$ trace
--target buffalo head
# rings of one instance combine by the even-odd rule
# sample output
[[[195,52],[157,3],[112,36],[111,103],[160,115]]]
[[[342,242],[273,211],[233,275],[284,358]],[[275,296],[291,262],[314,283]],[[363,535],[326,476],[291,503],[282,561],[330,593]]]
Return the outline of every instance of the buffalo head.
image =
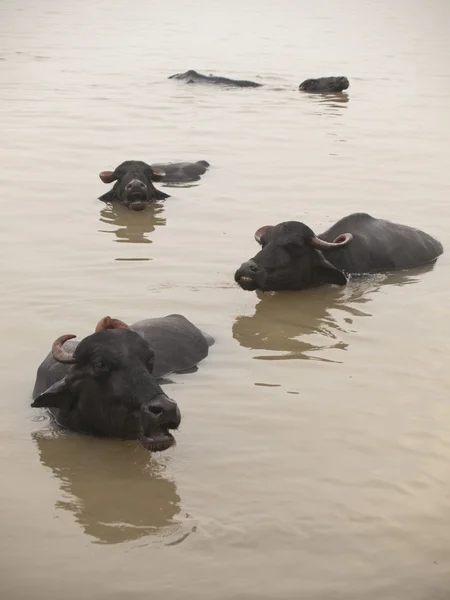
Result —
[[[151,451],[164,451],[175,443],[171,431],[179,426],[181,419],[177,404],[165,394],[152,373],[155,356],[153,351],[145,340],[121,321],[106,317],[99,322],[94,334],[90,335],[77,344],[69,341],[76,336],[64,334],[54,342],[51,354],[39,367],[32,406],[50,409],[59,424],[77,432],[99,436],[116,437],[126,439],[139,439],[144,447]]]
[[[349,81],[347,77],[343,76],[339,76],[337,77],[325,77],[313,79],[307,79],[299,85],[299,90],[312,93],[339,93],[349,88]]]
[[[146,163],[141,161],[126,161],[121,164],[113,171],[103,171],[99,173],[100,179],[107,184],[116,182],[111,190],[99,198],[106,202],[116,201],[130,209],[137,211],[141,211],[149,205],[161,199],[167,198],[168,195],[156,189],[153,185],[153,181],[161,181],[165,176],[164,171],[158,168],[152,167]]]
[[[254,239],[263,247],[252,259],[242,264],[235,274],[235,280],[242,289],[250,291],[256,290],[267,291],[296,290],[312,287],[325,283],[344,285],[347,283],[346,275],[325,258],[324,253],[341,248],[353,240],[352,234],[346,233],[339,236],[332,242],[327,242],[317,237],[309,227],[299,222],[292,221],[281,223],[275,226],[264,226],[257,230]]]

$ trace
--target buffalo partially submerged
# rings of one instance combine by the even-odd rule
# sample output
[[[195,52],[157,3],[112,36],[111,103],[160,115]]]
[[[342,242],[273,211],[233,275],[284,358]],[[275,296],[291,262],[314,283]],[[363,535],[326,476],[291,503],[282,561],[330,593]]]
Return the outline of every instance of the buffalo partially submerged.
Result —
[[[170,315],[166,317],[139,321],[129,327],[121,321],[106,316],[97,325],[95,332],[79,342],[71,341],[74,335],[63,335],[54,342],[51,352],[38,368],[33,394],[33,407],[48,408],[60,425],[76,432],[99,436],[129,439],[139,439],[144,447],[151,451],[163,451],[174,444],[174,438],[170,432],[179,426],[181,418],[177,404],[164,393],[156,379],[169,373],[185,371],[192,368],[207,355],[213,340],[181,315]]]
[[[169,76],[169,79],[177,79],[189,84],[195,83],[210,84],[231,87],[247,88],[262,87],[264,84],[246,80],[238,80],[220,76],[201,74],[194,70],[189,70],[184,73],[180,73]],[[323,94],[341,92],[349,88],[349,81],[347,77],[341,76],[331,76],[305,80],[299,86],[299,90],[307,92]]]
[[[235,274],[235,281],[245,290],[275,291],[304,289],[326,284],[346,285],[349,274],[365,274],[407,269],[435,261],[444,250],[441,243],[423,231],[407,226],[376,218],[364,213],[356,213],[345,217],[319,236],[303,223],[294,221],[284,222],[274,226],[264,226],[257,230],[254,238],[263,247],[252,259],[242,264]]]
[[[299,85],[299,90],[312,93],[321,93],[321,94],[341,92],[349,88],[349,81],[347,77],[341,76],[336,77],[325,77],[313,79],[307,79]]]
[[[106,193],[102,195],[99,199],[106,202],[117,202],[135,211],[140,211],[149,205],[157,201],[169,197],[169,195],[156,189],[153,184],[154,181],[161,181],[165,175],[164,171],[153,167],[142,161],[125,161],[118,166],[114,171],[103,171],[98,174],[100,178],[105,184],[115,183],[112,189]]]
[[[174,182],[179,183],[197,181],[210,165],[206,161],[159,164],[150,165],[142,161],[124,161],[113,171],[103,171],[99,173],[100,179],[107,184],[115,182],[111,190],[102,195],[99,199],[105,202],[117,202],[135,211],[141,211],[151,204],[169,197],[169,195],[155,188],[152,182]]]
[[[262,84],[247,80],[238,80],[220,76],[208,75],[201,74],[194,70],[189,70],[184,73],[180,73],[169,76],[169,79],[174,79],[181,80],[187,83],[200,83],[221,85],[225,86],[242,88],[247,87],[260,87]]]

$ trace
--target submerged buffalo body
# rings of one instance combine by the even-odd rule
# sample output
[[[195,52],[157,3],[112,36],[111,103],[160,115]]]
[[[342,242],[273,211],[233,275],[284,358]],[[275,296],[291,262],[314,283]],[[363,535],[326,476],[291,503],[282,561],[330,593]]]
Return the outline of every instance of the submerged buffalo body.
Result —
[[[155,163],[151,165],[152,169],[156,169],[165,173],[162,179],[163,183],[186,183],[200,180],[201,176],[206,172],[210,165],[207,161],[203,160],[193,162],[163,163]]]
[[[201,74],[194,70],[189,70],[184,73],[180,73],[169,76],[169,79],[175,79],[184,81],[187,83],[198,83],[213,84],[234,87],[238,87],[242,88],[247,87],[259,87],[263,85],[258,83],[247,80],[239,80],[218,76]]]
[[[348,274],[365,274],[407,269],[435,261],[443,251],[441,243],[423,231],[411,227],[372,217],[365,213],[355,213],[342,219],[318,237],[307,225],[296,221],[284,222],[274,226],[261,227],[255,234],[255,238],[262,248],[252,259],[242,264],[235,274],[235,281],[245,290],[277,291],[286,290],[297,290],[327,284],[346,285]]]
[[[55,341],[51,352],[39,366],[32,396],[33,400],[32,407],[48,408],[60,425],[76,432],[98,436],[128,439],[139,439],[144,447],[151,451],[162,451],[173,445],[174,439],[170,432],[179,426],[181,418],[177,404],[164,393],[156,379],[169,373],[190,370],[207,355],[214,340],[181,315],[170,315],[166,317],[140,321],[129,327],[121,321],[106,317],[99,322],[94,333],[79,342],[71,341],[74,335],[63,335]]]
[[[341,76],[336,77],[325,77],[313,79],[307,79],[299,85],[299,90],[312,93],[335,93],[345,91],[349,86],[349,81],[347,77]]]

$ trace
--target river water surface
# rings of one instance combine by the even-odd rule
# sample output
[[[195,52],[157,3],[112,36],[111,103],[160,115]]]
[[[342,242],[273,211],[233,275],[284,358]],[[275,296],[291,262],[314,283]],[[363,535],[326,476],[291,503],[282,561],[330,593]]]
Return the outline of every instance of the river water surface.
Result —
[[[0,431],[1,489],[0,592],[5,600],[49,599],[288,600],[442,600],[450,597],[450,385],[449,260],[445,253],[432,268],[350,282],[347,287],[260,296],[240,290],[233,282],[234,269],[258,250],[252,236],[259,226],[292,219],[304,221],[318,233],[346,214],[357,210],[425,229],[450,249],[449,156],[450,53],[448,0],[247,0],[133,1],[4,0],[0,1],[1,233],[2,325]],[[180,311],[217,340],[196,374],[175,376],[165,389],[179,402],[184,418],[175,449],[151,457],[134,442],[96,440],[54,430],[45,415],[29,407],[36,368],[57,336],[72,332],[84,337],[107,314],[129,322]],[[108,190],[97,174],[130,159],[156,161],[207,159],[213,166],[197,186],[168,190],[173,196],[155,210],[135,214],[105,206],[95,198]],[[166,77],[190,68],[269,83],[262,89],[227,90],[184,85]],[[352,81],[347,96],[335,98],[301,95],[296,88],[305,77],[344,74]]]

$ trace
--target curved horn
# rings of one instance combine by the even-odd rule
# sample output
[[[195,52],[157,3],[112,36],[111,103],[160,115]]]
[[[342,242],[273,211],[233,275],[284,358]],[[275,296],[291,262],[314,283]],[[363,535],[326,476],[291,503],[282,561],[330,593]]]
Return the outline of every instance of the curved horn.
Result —
[[[74,359],[73,354],[68,352],[62,348],[62,345],[68,340],[75,338],[77,336],[70,334],[65,335],[61,336],[55,340],[52,346],[52,355],[55,360],[61,363],[66,364],[75,364],[77,359]]]
[[[113,181],[117,180],[117,175],[115,172],[111,171],[104,171],[99,173],[99,176],[103,183],[108,184],[113,182]]]
[[[310,244],[314,247],[320,250],[327,250],[336,249],[345,246],[353,240],[353,235],[350,233],[344,233],[336,237],[333,242],[328,242],[316,236],[310,239]]]
[[[260,244],[261,244],[261,238],[264,233],[269,230],[273,228],[273,226],[262,226],[255,232],[254,237],[256,241]]]
[[[109,315],[99,321],[95,329],[95,332],[98,332],[109,329],[129,329],[128,325],[122,321],[118,319],[111,318]]]

